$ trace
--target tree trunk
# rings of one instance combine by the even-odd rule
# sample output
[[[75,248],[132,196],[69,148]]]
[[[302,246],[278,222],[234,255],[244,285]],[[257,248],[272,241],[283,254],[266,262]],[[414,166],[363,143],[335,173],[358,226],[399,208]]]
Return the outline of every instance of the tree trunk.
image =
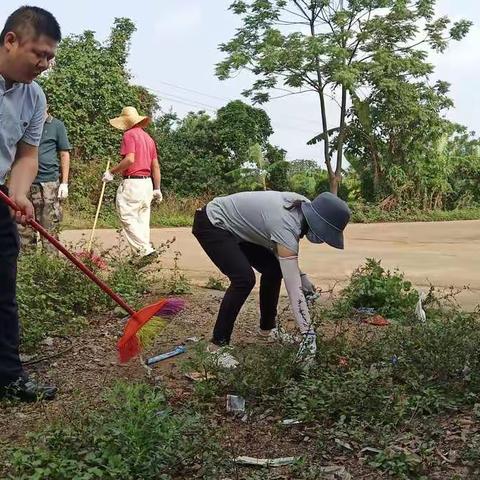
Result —
[[[374,148],[375,147],[372,147],[372,151],[373,169],[373,180],[374,198],[376,199],[378,195],[379,191],[380,176],[379,165],[377,154],[377,153]]]
[[[341,182],[341,177],[339,177],[335,175],[333,175],[333,176],[329,178],[329,182],[330,192],[335,195],[338,195],[339,186]]]
[[[340,109],[340,126],[339,133],[337,141],[337,162],[335,170],[334,182],[331,181],[330,184],[331,193],[338,194],[338,187],[342,177],[343,149],[345,137],[346,124],[345,120],[346,116],[347,88],[342,85],[341,111]]]
[[[323,91],[323,84],[320,66],[320,61],[318,55],[315,59],[317,80],[318,84],[317,92],[319,97],[321,116],[324,147],[324,158],[327,169],[330,184],[330,188],[333,194],[332,188],[334,188],[336,193],[338,188],[334,170],[333,170],[331,162],[331,157],[329,145],[328,125],[327,121],[325,99]],[[314,18],[310,18],[310,26],[311,36],[315,38],[315,22]]]

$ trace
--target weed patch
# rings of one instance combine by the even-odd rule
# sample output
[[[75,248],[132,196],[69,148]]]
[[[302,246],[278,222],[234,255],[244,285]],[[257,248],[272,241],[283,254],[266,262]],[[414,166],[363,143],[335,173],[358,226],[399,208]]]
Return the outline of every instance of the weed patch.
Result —
[[[27,447],[9,449],[10,478],[18,480],[39,480],[47,478],[51,480],[88,480],[96,478],[109,479],[120,479],[168,480],[176,478],[215,478],[215,473],[222,465],[222,456],[214,435],[200,415],[186,408],[174,413],[169,406],[165,392],[145,385],[133,385],[119,384],[108,393],[105,406],[98,411],[72,419],[66,425],[55,424],[45,431],[31,436]]]
[[[32,351],[39,342],[46,336],[78,333],[87,323],[87,316],[108,312],[114,307],[112,301],[94,284],[90,281],[75,267],[62,258],[40,253],[22,254],[19,260],[18,271],[17,298],[21,322],[22,348],[26,351]],[[125,260],[110,258],[105,269],[101,269],[93,262],[89,262],[89,267],[105,280],[121,295],[135,305],[148,288],[148,278]]]

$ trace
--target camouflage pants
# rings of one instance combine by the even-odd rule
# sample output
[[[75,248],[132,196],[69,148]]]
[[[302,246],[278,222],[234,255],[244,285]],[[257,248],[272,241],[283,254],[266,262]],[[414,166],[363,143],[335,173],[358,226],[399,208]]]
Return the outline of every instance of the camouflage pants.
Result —
[[[51,234],[58,239],[62,214],[60,203],[58,197],[59,182],[48,182],[37,184],[32,184],[29,197],[34,207],[36,220]],[[22,251],[37,249],[38,239],[37,233],[32,228],[19,225],[19,231]],[[45,250],[51,253],[57,253],[53,246],[46,240],[41,238],[42,245]]]

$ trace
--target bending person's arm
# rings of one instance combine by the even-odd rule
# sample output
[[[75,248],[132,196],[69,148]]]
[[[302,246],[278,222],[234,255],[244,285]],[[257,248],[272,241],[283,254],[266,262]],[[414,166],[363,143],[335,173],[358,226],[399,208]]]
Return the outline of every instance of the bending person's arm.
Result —
[[[292,310],[297,324],[302,334],[313,332],[309,311],[302,287],[301,273],[299,268],[298,259],[298,255],[281,245],[277,245],[277,251],[281,269],[285,285],[289,298]]]

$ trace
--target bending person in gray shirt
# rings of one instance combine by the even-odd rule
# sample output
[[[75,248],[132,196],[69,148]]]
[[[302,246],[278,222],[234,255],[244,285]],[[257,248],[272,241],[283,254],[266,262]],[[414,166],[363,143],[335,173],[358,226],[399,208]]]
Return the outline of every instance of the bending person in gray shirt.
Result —
[[[345,202],[330,193],[322,193],[312,202],[298,194],[289,192],[259,191],[255,192],[243,192],[223,197],[218,197],[196,212],[193,228],[193,233],[206,253],[231,283],[222,301],[213,333],[212,344],[221,347],[229,344],[236,317],[255,284],[254,269],[261,273],[260,288],[260,335],[267,337],[275,333],[278,298],[283,277],[293,313],[303,338],[298,355],[311,359],[316,354],[316,335],[311,323],[304,292],[315,290],[306,276],[300,272],[298,261],[300,239],[305,236],[313,243],[326,243],[336,248],[344,249],[343,231],[350,219],[350,212]]]

